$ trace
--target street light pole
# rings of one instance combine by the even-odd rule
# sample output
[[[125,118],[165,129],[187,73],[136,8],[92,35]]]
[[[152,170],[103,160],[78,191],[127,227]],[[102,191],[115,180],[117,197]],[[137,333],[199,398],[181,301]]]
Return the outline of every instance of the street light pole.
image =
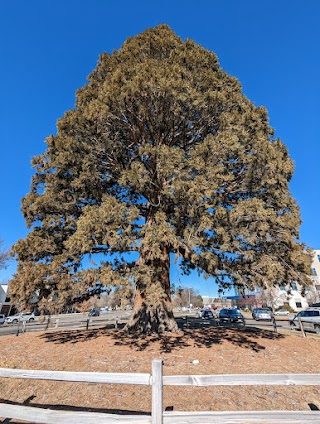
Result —
[[[191,308],[191,305],[190,307],[191,303],[191,289],[189,286],[189,306],[187,307]]]

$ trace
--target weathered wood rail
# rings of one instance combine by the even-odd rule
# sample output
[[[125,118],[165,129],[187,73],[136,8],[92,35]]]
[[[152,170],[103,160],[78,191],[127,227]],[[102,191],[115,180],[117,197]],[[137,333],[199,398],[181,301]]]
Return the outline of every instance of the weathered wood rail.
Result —
[[[320,411],[207,411],[189,412],[169,411],[163,412],[163,386],[238,386],[249,385],[320,386],[320,374],[252,374],[230,375],[187,375],[163,376],[163,363],[160,359],[152,361],[152,375],[145,373],[115,373],[77,372],[34,370],[25,370],[0,368],[0,378],[6,378],[48,380],[92,383],[148,385],[152,386],[152,395],[151,416],[141,415],[124,415],[79,411],[66,411],[47,409],[22,405],[17,405],[12,402],[0,403],[0,417],[20,420],[29,422],[47,424],[111,424],[120,423],[143,424],[205,424],[212,423],[219,424],[258,423],[279,424],[277,423],[303,424],[310,422],[320,424]]]

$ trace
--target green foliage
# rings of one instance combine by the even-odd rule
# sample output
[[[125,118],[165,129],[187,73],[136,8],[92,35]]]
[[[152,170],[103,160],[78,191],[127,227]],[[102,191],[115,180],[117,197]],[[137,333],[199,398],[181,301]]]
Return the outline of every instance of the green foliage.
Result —
[[[230,283],[247,288],[268,283],[281,284],[296,278],[297,273],[307,284],[311,257],[298,241],[300,220],[299,210],[288,188],[294,167],[286,148],[279,139],[273,140],[273,129],[269,126],[266,108],[254,106],[243,94],[240,83],[221,69],[215,54],[189,40],[183,41],[166,25],[160,25],[126,41],[119,51],[102,55],[87,84],[77,92],[76,107],[66,113],[58,122],[58,133],[47,138],[47,151],[32,160],[35,171],[30,192],[22,201],[22,210],[31,233],[15,245],[14,250],[19,262],[18,270],[11,286],[11,293],[23,303],[28,301],[35,291],[48,306],[53,299],[57,308],[103,290],[103,285],[125,287],[134,281],[145,303],[154,308],[169,300],[169,281],[170,253],[181,259],[183,273],[195,269],[207,276],[214,276],[221,287]],[[84,259],[98,254],[98,258],[89,268]]]

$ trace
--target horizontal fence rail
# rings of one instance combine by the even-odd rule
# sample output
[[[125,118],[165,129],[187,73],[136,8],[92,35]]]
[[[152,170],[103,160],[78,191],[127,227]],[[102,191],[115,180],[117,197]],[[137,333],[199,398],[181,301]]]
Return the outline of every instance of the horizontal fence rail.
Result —
[[[309,422],[320,424],[319,411],[231,411],[233,412],[226,411],[200,412],[164,412],[163,424],[263,424],[305,424]]]
[[[280,385],[291,386],[298,385],[314,385],[316,386],[320,385],[320,374],[243,374],[237,375],[187,375],[163,376],[163,385],[177,385],[184,386],[188,385],[195,386],[236,386],[269,385]]]
[[[37,370],[28,370],[0,368],[0,378],[7,378],[77,382],[112,384],[152,385],[152,395],[151,416],[143,415],[124,415],[79,411],[64,411],[12,404],[14,402],[0,403],[0,416],[37,423],[50,424],[112,424],[117,423],[148,424],[195,424],[222,423],[226,424],[247,423],[261,423],[276,424],[281,423],[304,424],[308,421],[320,423],[320,411],[207,411],[189,412],[169,411],[163,412],[163,386],[239,386],[272,385],[295,386],[320,386],[320,374],[252,374],[218,375],[185,375],[163,376],[163,361],[158,359],[152,361],[152,375],[145,373],[115,373],[81,372]]]
[[[0,406],[0,416],[3,416],[39,424],[116,424],[120,423],[141,424],[151,424],[151,417],[146,416],[128,415],[118,415],[103,413],[76,411],[62,411],[25,406],[6,404],[1,403]]]
[[[0,368],[0,378],[34,379],[35,380],[51,380],[58,381],[79,382],[96,383],[117,384],[150,385],[150,381],[151,377],[150,374],[128,373],[110,373],[88,372],[53,371],[41,370],[30,370],[14,369]]]
[[[115,314],[103,313],[99,316],[95,317],[90,317],[86,314],[81,313],[47,316],[36,317],[34,321],[29,322],[25,321],[21,321],[13,323],[1,325],[0,328],[0,335],[19,334],[27,332],[33,332],[54,330],[58,329],[63,330],[71,329],[78,330],[86,330],[103,326],[108,327],[108,329],[116,329],[120,326],[125,324],[129,320],[129,315],[126,315],[125,312]]]

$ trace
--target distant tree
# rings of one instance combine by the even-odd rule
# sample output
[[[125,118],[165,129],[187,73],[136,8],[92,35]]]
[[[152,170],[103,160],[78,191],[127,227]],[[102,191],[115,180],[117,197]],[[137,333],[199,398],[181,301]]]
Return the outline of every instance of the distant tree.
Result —
[[[302,293],[305,297],[309,305],[311,305],[320,301],[319,291],[313,286],[307,288],[309,289],[307,290],[303,293]]]
[[[76,304],[74,309],[79,312],[88,312],[92,309],[96,307],[96,298],[92,297],[92,298],[85,300],[83,302]]]
[[[45,303],[54,298],[56,307],[60,308],[103,291],[107,285],[135,285],[134,310],[127,326],[127,331],[147,333],[178,330],[172,311],[170,296],[170,264],[174,255],[180,261],[182,272],[187,273],[194,269],[206,276],[213,276],[221,287],[233,285],[248,288],[268,282],[276,284],[291,280],[298,271],[307,284],[311,258],[298,241],[300,220],[299,210],[287,187],[293,172],[293,164],[283,143],[278,139],[274,139],[265,108],[256,106],[243,95],[240,83],[221,69],[215,54],[189,40],[183,41],[166,25],[160,25],[126,41],[119,51],[102,55],[87,84],[77,92],[76,106],[58,120],[58,133],[47,138],[47,151],[33,159],[35,170],[30,192],[22,201],[22,210],[31,232],[13,247],[19,264],[11,286],[11,294],[26,304],[34,292],[39,293],[40,302]]]
[[[198,291],[193,288],[183,287],[179,286],[173,294],[173,305],[176,307],[189,307],[189,303],[191,303],[193,307],[203,307],[203,301],[202,297],[199,293]]]
[[[192,299],[191,302],[194,308],[203,308],[204,305],[202,296],[200,294],[196,294]]]
[[[10,258],[10,253],[8,250],[4,248],[4,244],[3,240],[0,240],[0,269],[1,269],[5,268]]]
[[[286,291],[281,291],[280,292],[279,287],[269,286],[270,287],[265,287],[260,293],[256,294],[256,302],[261,305],[263,306],[267,306],[269,307],[274,311],[288,301],[288,295]]]
[[[108,305],[109,306],[113,309],[119,308],[121,306],[122,302],[122,297],[121,292],[117,286],[114,291],[110,294]]]

